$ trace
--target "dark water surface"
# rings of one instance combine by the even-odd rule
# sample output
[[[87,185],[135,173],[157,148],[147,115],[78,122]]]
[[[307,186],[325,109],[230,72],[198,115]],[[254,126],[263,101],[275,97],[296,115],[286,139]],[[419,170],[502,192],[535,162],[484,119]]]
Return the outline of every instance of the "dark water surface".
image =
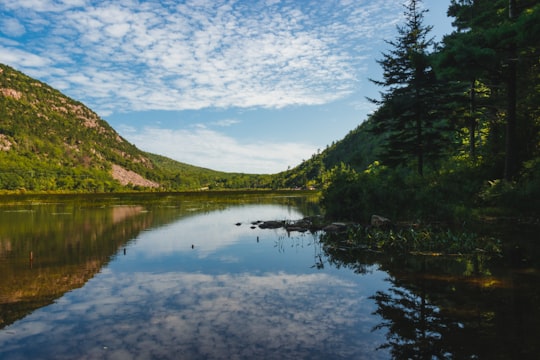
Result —
[[[315,198],[299,193],[220,194],[6,197],[0,199],[0,359],[380,359],[399,358],[536,359],[540,351],[540,301],[539,250],[535,231],[511,231],[514,237],[501,257],[456,257],[396,256],[346,250],[324,242],[319,233],[287,233],[284,229],[264,230],[250,224],[258,220],[294,220],[320,213]]]

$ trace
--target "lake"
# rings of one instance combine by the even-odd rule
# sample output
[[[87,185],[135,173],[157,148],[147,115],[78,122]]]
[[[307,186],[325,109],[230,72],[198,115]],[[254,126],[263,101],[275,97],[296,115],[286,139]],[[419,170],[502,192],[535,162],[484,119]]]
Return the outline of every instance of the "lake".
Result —
[[[402,359],[536,359],[540,353],[540,251],[536,226],[493,224],[488,230],[504,242],[503,255],[435,256],[388,255],[360,249],[343,249],[327,241],[322,232],[288,232],[284,229],[260,229],[257,220],[296,220],[320,214],[316,196],[305,192],[221,193],[18,196],[0,197],[0,358],[11,359]]]

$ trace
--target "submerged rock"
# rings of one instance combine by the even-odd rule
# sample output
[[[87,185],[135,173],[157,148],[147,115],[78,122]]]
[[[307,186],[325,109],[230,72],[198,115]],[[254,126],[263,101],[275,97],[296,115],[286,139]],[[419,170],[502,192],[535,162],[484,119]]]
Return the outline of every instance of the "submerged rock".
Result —
[[[309,229],[305,227],[298,226],[292,225],[288,226],[286,226],[285,229],[289,232],[307,232]]]

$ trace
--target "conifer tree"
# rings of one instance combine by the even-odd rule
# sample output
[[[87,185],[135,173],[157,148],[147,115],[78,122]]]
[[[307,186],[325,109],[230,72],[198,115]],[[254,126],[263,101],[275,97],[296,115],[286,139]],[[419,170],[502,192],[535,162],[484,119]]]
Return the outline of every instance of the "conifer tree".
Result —
[[[435,63],[438,78],[446,82],[446,88],[459,90],[461,96],[452,97],[456,100],[446,105],[452,109],[452,120],[460,133],[468,135],[468,139],[462,142],[468,142],[470,159],[476,160],[477,154],[477,139],[479,130],[486,127],[487,120],[493,113],[494,104],[489,102],[485,93],[489,91],[485,83],[498,83],[493,78],[498,76],[498,67],[500,62],[493,48],[487,47],[486,31],[472,32],[470,28],[485,20],[485,13],[484,4],[474,0],[452,0],[447,15],[454,17],[453,25],[457,29],[453,33],[444,37],[442,46],[435,55]]]
[[[437,155],[442,149],[445,125],[438,121],[436,108],[437,84],[431,64],[430,53],[434,45],[434,40],[428,36],[433,27],[424,25],[424,14],[427,10],[421,8],[421,0],[411,0],[405,5],[405,24],[397,27],[398,36],[396,40],[387,42],[391,47],[378,62],[383,70],[383,80],[379,81],[370,79],[374,83],[386,88],[386,92],[381,92],[382,100],[369,99],[382,107],[373,115],[376,132],[384,133],[386,137],[385,151],[381,155],[384,162],[390,165],[411,163],[413,158],[416,163],[418,175],[423,175],[425,158]]]
[[[447,14],[454,18],[453,24],[456,28],[455,32],[445,37],[443,47],[438,56],[440,69],[456,81],[468,81],[472,84],[488,89],[489,99],[484,104],[488,114],[482,118],[488,119],[490,159],[500,159],[495,167],[500,169],[497,174],[508,180],[515,178],[522,162],[534,154],[526,149],[537,144],[537,130],[530,128],[537,120],[537,114],[525,100],[539,97],[534,81],[538,62],[540,29],[537,24],[540,16],[540,5],[537,0],[452,0]],[[475,87],[471,86],[470,109],[478,116],[476,100],[474,96]],[[470,116],[470,131],[474,131],[474,126],[477,120]]]

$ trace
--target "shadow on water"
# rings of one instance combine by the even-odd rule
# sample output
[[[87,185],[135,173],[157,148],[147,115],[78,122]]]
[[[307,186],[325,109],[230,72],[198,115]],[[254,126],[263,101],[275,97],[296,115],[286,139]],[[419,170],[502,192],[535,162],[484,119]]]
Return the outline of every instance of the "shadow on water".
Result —
[[[48,305],[68,291],[81,287],[105,266],[115,256],[126,252],[125,247],[143,231],[169,224],[179,219],[225,208],[232,205],[275,203],[302,208],[305,213],[317,211],[315,198],[297,193],[280,193],[258,192],[233,194],[224,193],[143,194],[87,195],[48,195],[0,196],[0,329],[27,315],[36,309]]]

